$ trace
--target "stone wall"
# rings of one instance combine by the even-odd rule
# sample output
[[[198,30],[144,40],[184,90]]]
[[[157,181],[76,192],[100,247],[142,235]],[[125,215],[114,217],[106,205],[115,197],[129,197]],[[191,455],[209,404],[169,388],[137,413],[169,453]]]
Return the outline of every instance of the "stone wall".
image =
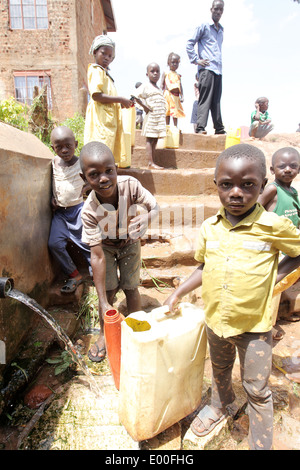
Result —
[[[0,122],[0,225],[0,277],[13,277],[16,289],[31,296],[42,305],[46,306],[49,287],[54,277],[54,273],[49,254],[47,245],[51,221],[50,199],[51,191],[51,161],[53,156],[50,150],[36,137]],[[0,361],[0,375],[5,366],[4,362],[8,365],[14,357],[32,325],[38,318],[27,308],[8,298],[0,300],[0,338],[3,360],[3,347],[5,347],[5,361]]]

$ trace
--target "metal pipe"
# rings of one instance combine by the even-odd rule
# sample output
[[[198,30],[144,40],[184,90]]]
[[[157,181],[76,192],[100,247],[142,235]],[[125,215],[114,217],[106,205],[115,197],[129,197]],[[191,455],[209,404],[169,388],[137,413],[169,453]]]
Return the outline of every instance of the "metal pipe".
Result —
[[[14,282],[12,278],[8,278],[2,277],[0,279],[0,298],[4,298],[8,296],[9,292],[14,288]]]

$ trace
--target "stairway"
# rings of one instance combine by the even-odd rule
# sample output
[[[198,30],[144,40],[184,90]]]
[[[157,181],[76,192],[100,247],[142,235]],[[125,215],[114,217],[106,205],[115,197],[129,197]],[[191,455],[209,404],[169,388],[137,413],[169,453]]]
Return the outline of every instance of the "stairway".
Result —
[[[217,158],[220,153],[225,147],[225,136],[207,136],[192,134],[181,134],[179,149],[156,149],[155,161],[158,165],[163,166],[166,170],[149,170],[147,167],[147,162],[145,150],[146,140],[141,134],[141,131],[136,131],[135,147],[133,147],[131,169],[118,169],[118,174],[129,174],[137,178],[150,192],[156,196],[199,196],[216,194],[213,179],[215,164]]]
[[[225,147],[225,136],[206,136],[194,134],[180,134],[180,149],[156,149],[155,162],[166,169],[162,170],[148,170],[145,148],[146,139],[141,135],[141,131],[137,131],[135,142],[132,153],[132,163],[130,169],[118,169],[118,175],[130,175],[136,178],[155,196],[160,207],[160,215],[149,228],[143,241],[142,252],[142,287],[153,287],[155,279],[173,286],[175,280],[179,275],[183,278],[188,277],[197,265],[194,256],[197,236],[199,228],[204,219],[216,213],[220,205],[214,182],[214,172],[216,160]]]

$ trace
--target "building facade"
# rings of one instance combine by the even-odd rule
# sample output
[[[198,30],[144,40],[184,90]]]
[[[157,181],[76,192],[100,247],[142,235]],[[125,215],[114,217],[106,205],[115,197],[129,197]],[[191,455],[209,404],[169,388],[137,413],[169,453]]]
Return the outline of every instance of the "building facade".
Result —
[[[84,106],[84,98],[87,87],[87,66],[92,59],[88,52],[95,35],[116,31],[114,15],[111,0],[0,0],[0,100],[6,99],[13,96],[19,101],[30,105],[34,95],[34,88],[47,84],[48,104],[54,118],[60,120],[73,116],[75,112],[81,112]]]

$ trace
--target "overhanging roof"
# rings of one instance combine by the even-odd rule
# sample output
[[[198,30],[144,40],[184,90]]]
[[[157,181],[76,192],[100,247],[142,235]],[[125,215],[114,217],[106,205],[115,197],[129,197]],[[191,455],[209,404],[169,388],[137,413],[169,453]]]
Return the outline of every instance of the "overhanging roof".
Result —
[[[111,0],[100,0],[101,2],[105,17],[107,26],[107,31],[110,32],[116,32],[116,25],[115,18],[114,14]]]

